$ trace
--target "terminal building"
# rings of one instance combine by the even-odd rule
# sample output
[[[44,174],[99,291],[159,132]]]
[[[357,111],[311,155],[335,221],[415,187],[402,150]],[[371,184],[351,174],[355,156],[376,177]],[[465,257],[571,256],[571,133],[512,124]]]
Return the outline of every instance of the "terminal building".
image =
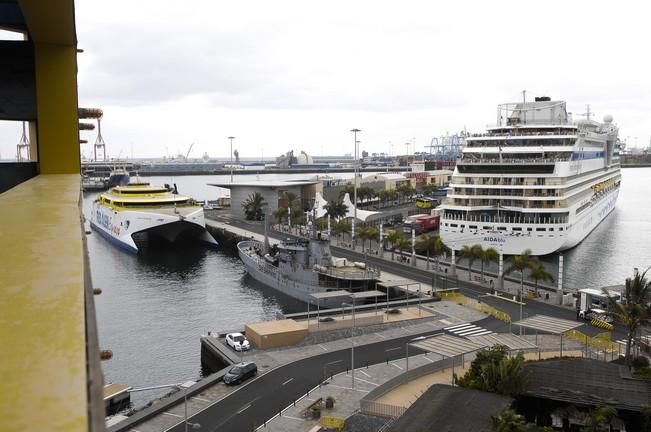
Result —
[[[244,219],[245,215],[243,204],[249,200],[252,195],[259,193],[264,200],[266,211],[273,213],[280,207],[287,207],[287,198],[289,194],[293,194],[301,203],[304,210],[312,208],[317,192],[323,192],[323,182],[319,180],[299,180],[293,181],[258,181],[235,183],[215,183],[210,185],[230,190],[231,213],[235,218]]]

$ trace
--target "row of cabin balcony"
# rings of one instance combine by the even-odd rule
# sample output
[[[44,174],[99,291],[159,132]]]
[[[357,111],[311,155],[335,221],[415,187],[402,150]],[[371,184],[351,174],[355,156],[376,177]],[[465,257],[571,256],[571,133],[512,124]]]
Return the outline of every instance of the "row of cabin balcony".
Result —
[[[500,158],[473,158],[465,157],[457,160],[457,164],[482,164],[486,165],[507,164],[524,164],[528,165],[535,164],[554,164],[557,162],[569,162],[573,153],[568,153],[567,156],[550,158],[551,157],[525,158],[508,158],[504,157]]]
[[[530,138],[520,137],[514,138],[510,136],[494,135],[482,136],[482,139],[468,139],[466,143],[466,148],[497,147],[557,147],[561,146],[569,147],[573,147],[579,137],[576,135],[549,135],[545,137],[541,137],[533,133]]]
[[[543,200],[530,200],[506,199],[464,198],[449,198],[443,203],[448,206],[479,208],[486,208],[511,207],[519,209],[564,209],[568,208],[569,204],[566,200],[551,200],[547,201]]]
[[[524,197],[529,198],[542,197],[546,198],[549,197],[559,197],[563,195],[560,190],[548,189],[484,189],[458,188],[454,188],[450,196],[460,195],[472,197],[493,197],[497,198],[504,197]]]
[[[526,215],[509,212],[491,213],[468,214],[451,212],[445,212],[443,216],[443,221],[448,221],[484,223],[528,224],[543,224],[547,225],[558,224],[568,224],[568,215]],[[496,228],[491,226],[482,226],[481,228],[485,230],[491,230]],[[477,229],[477,226],[469,226],[468,229]],[[505,227],[497,227],[497,230],[505,230]],[[449,222],[444,222],[444,226],[448,226]],[[465,229],[465,226],[460,227]]]
[[[564,184],[563,180],[556,178],[550,178],[538,177],[534,178],[512,177],[503,177],[499,176],[493,177],[479,177],[453,176],[451,180],[451,184],[485,185],[504,186],[559,186]]]
[[[560,127],[557,125],[544,126],[526,127],[497,127],[494,125],[487,125],[487,129],[491,132],[483,133],[477,133],[469,134],[469,138],[502,136],[523,136],[521,137],[530,136],[566,136],[576,134],[578,130],[577,125],[571,125]]]

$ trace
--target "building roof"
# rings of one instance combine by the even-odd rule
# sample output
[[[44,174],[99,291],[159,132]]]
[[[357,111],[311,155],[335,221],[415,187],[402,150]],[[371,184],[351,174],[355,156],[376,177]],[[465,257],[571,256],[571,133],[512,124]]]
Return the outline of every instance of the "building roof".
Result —
[[[431,352],[446,357],[454,357],[474,352],[487,347],[487,345],[482,343],[473,341],[465,338],[453,336],[445,334],[438,334],[434,336],[418,342],[412,343],[411,345],[427,352]]]
[[[619,409],[634,411],[640,411],[643,405],[648,404],[651,399],[651,382],[632,378],[626,366],[585,358],[569,358],[565,359],[542,361],[524,364],[528,375],[528,388],[525,395],[539,398],[565,402],[572,404],[588,406],[596,406],[611,405]]]
[[[514,351],[525,350],[532,350],[537,348],[536,345],[523,338],[511,333],[493,333],[491,334],[472,336],[466,336],[471,340],[487,346],[502,345],[506,346],[510,350]]]
[[[583,323],[571,320],[564,319],[543,315],[535,315],[533,316],[513,323],[513,325],[553,334],[561,334],[583,325]]]
[[[492,424],[491,415],[496,415],[511,404],[511,399],[497,394],[439,384],[433,385],[413,403],[405,413],[389,428],[388,432],[419,431],[433,431],[458,432],[492,430]]]
[[[267,180],[263,181],[238,182],[234,183],[210,183],[207,185],[230,189],[240,187],[248,187],[271,188],[284,187],[299,186],[314,185],[321,182],[318,180]]]
[[[407,179],[404,175],[395,173],[381,173],[379,174],[373,174],[362,178],[361,181],[369,181],[374,179],[381,180],[405,180]]]

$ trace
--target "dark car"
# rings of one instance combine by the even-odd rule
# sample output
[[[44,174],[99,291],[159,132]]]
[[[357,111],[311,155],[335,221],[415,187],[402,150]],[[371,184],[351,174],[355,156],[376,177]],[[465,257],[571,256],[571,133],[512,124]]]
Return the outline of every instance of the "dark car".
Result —
[[[228,372],[224,375],[223,380],[225,384],[238,384],[247,379],[256,375],[257,373],[257,365],[252,362],[243,362],[233,366]]]

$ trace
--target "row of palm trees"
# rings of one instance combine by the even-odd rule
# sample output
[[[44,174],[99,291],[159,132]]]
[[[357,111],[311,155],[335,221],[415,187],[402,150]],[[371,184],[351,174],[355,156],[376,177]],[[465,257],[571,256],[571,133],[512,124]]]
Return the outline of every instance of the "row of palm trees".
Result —
[[[539,282],[554,282],[554,278],[546,269],[543,262],[538,259],[538,257],[531,255],[531,250],[527,249],[519,255],[513,256],[510,260],[510,265],[505,269],[504,274],[507,275],[516,272],[520,272],[521,292],[522,292],[526,273],[529,272],[529,277],[535,281],[535,291],[537,296]],[[481,245],[465,245],[460,252],[460,257],[468,260],[469,280],[471,279],[472,267],[475,261],[481,262],[481,278],[484,279],[484,266],[493,262],[498,262],[499,258],[499,252],[494,248],[488,248],[484,249]]]
[[[378,198],[382,204],[395,201],[404,201],[411,198],[416,194],[416,190],[412,187],[410,183],[404,183],[399,185],[394,189],[384,189],[377,191],[370,187],[366,186],[359,186],[357,189],[357,198],[360,203],[368,200]],[[352,200],[354,193],[354,184],[349,184],[341,190],[339,195],[341,199],[347,192]],[[429,188],[428,191],[432,192]]]

